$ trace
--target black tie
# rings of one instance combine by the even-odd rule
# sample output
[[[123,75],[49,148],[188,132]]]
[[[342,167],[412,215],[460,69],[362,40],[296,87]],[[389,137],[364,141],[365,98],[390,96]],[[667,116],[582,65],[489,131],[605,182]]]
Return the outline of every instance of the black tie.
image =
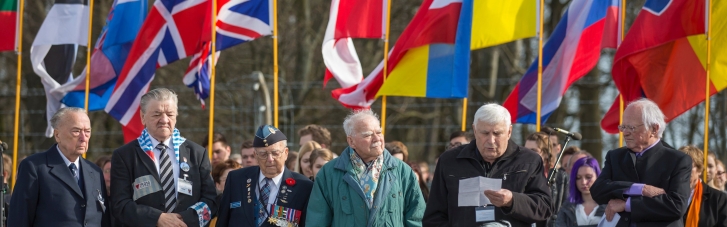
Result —
[[[174,179],[173,175],[172,164],[169,156],[166,151],[166,144],[159,143],[156,147],[156,149],[160,150],[160,177],[162,185],[163,190],[165,195],[165,211],[169,213],[173,212],[176,205],[176,199],[174,185]]]

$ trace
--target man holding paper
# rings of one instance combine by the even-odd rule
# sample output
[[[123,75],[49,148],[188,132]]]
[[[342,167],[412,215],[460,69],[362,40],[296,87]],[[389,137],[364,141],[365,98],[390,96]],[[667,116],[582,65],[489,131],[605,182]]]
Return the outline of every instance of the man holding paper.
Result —
[[[510,139],[512,130],[510,113],[504,107],[497,104],[486,104],[478,109],[474,117],[473,125],[475,140],[469,144],[452,149],[441,155],[434,174],[430,197],[424,215],[423,226],[479,226],[491,223],[508,223],[512,226],[530,226],[534,223],[545,220],[553,214],[550,196],[550,191],[543,173],[543,165],[541,157],[535,152],[519,146]],[[472,193],[473,189],[478,191],[476,196]]]

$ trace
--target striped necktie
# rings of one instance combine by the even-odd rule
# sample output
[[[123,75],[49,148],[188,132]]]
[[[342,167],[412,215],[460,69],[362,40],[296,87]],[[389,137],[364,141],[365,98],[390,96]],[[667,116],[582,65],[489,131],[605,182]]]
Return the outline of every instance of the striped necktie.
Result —
[[[156,149],[160,150],[160,175],[161,183],[163,187],[163,191],[165,196],[165,212],[169,213],[173,212],[177,202],[176,195],[175,197],[174,179],[171,160],[169,156],[166,151],[167,147],[164,143],[159,143],[156,147]]]
[[[261,208],[258,215],[257,222],[258,226],[261,226],[264,222],[265,218],[267,217],[268,203],[272,185],[273,183],[271,178],[264,178],[264,183],[261,189],[260,197],[259,198],[261,204]]]

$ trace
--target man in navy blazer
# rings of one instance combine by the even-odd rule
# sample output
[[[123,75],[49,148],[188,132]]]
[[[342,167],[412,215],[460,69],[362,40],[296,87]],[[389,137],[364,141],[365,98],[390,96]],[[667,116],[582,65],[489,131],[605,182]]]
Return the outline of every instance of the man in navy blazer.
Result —
[[[52,146],[48,151],[32,155],[27,158],[20,163],[16,183],[10,204],[7,222],[8,226],[62,226],[66,227],[79,226],[109,226],[109,216],[105,183],[101,169],[91,162],[81,157],[88,150],[88,144],[91,134],[91,126],[90,121],[84,109],[76,108],[62,108],[51,117],[51,124],[54,130],[53,134],[57,144]]]
[[[305,226],[305,212],[313,183],[304,176],[289,170],[284,165],[288,155],[287,139],[283,133],[273,126],[263,125],[257,130],[253,144],[255,150],[254,155],[259,165],[232,171],[228,174],[222,199],[218,211],[217,227],[238,226],[249,227],[256,226]]]

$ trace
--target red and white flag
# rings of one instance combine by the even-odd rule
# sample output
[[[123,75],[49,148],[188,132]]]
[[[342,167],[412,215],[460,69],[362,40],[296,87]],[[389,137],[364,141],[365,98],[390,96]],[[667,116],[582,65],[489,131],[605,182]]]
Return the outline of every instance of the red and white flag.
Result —
[[[384,38],[386,26],[386,0],[372,0],[368,1],[352,0],[332,0],[329,20],[322,47],[322,51],[324,62],[327,68],[324,80],[324,86],[330,78],[336,78],[342,88],[349,88],[361,82],[363,78],[363,74],[360,62],[353,44],[352,38]]]

